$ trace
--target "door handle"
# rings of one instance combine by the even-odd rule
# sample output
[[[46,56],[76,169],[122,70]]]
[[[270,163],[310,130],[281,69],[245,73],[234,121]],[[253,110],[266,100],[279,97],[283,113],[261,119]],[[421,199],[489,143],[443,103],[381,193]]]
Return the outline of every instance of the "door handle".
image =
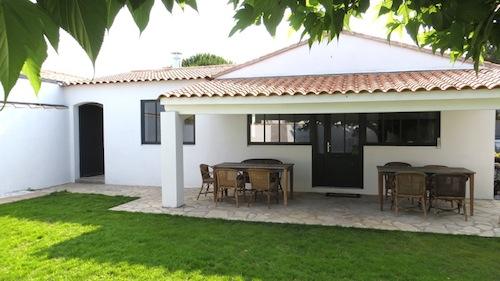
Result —
[[[327,153],[330,153],[331,151],[331,144],[328,140],[326,143],[327,147]]]

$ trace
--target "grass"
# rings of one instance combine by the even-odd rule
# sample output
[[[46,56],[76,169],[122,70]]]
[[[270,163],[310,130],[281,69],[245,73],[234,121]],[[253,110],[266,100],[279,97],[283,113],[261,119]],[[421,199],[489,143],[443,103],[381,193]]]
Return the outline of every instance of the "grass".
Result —
[[[357,229],[349,228],[239,222],[160,215],[108,211],[111,207],[127,202],[134,198],[76,194],[62,192],[43,197],[0,206],[0,280],[232,280],[500,280],[500,239]]]

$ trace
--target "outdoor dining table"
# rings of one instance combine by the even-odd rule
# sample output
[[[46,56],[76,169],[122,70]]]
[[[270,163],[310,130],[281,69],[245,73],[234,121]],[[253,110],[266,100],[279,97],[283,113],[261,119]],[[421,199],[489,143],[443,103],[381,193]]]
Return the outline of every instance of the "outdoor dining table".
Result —
[[[294,164],[287,163],[281,164],[274,164],[252,163],[226,162],[213,165],[214,173],[218,169],[233,169],[243,171],[250,169],[257,169],[274,170],[282,172],[283,203],[286,207],[288,203],[288,193],[290,190],[290,198],[293,199],[293,170]]]
[[[468,177],[469,183],[470,215],[472,217],[474,210],[474,178],[475,172],[465,168],[457,167],[414,167],[392,166],[377,166],[378,174],[378,196],[379,198],[380,210],[383,211],[384,197],[383,193],[384,191],[384,175],[394,174],[400,172],[420,172],[424,173],[429,176],[436,174],[462,174]]]

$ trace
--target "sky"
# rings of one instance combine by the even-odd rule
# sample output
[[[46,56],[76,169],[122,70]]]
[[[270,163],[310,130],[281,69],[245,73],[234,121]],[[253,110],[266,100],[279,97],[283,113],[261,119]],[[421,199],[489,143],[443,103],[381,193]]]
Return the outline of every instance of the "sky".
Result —
[[[233,16],[234,12],[232,6],[227,4],[228,0],[198,0],[198,12],[188,7],[183,11],[177,7],[171,15],[158,0],[152,10],[149,25],[141,35],[127,9],[122,9],[117,16],[113,25],[109,32],[105,35],[104,42],[96,62],[95,73],[91,62],[81,48],[71,36],[62,30],[58,53],[51,49],[48,58],[42,68],[85,77],[99,76],[136,70],[153,69],[170,66],[172,62],[172,52],[182,52],[184,58],[197,53],[206,52],[222,56],[236,63],[242,63],[295,43],[299,41],[300,34],[292,32],[285,20],[278,28],[276,35],[272,37],[266,30],[264,26],[252,26],[242,32],[229,37],[229,32],[234,24]],[[353,20],[350,27],[355,31],[385,38],[384,20],[376,20],[373,9],[361,20]],[[392,40],[406,41],[405,38],[396,37]]]

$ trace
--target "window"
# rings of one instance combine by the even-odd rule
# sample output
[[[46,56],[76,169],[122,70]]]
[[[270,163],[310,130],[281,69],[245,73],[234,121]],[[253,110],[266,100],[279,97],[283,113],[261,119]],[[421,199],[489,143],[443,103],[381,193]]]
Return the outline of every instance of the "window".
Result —
[[[142,140],[142,144],[161,144],[161,139],[160,112],[164,112],[163,106],[156,100],[141,100],[141,122]],[[188,115],[184,120],[184,126],[183,130],[184,144],[195,144],[195,115]]]
[[[248,115],[248,140],[249,144],[310,144],[310,115],[278,114],[257,114],[255,115]]]
[[[381,113],[367,114],[366,131],[366,144],[389,145],[406,145],[433,146],[437,145],[437,141],[440,136],[440,112],[414,112],[410,113]]]

